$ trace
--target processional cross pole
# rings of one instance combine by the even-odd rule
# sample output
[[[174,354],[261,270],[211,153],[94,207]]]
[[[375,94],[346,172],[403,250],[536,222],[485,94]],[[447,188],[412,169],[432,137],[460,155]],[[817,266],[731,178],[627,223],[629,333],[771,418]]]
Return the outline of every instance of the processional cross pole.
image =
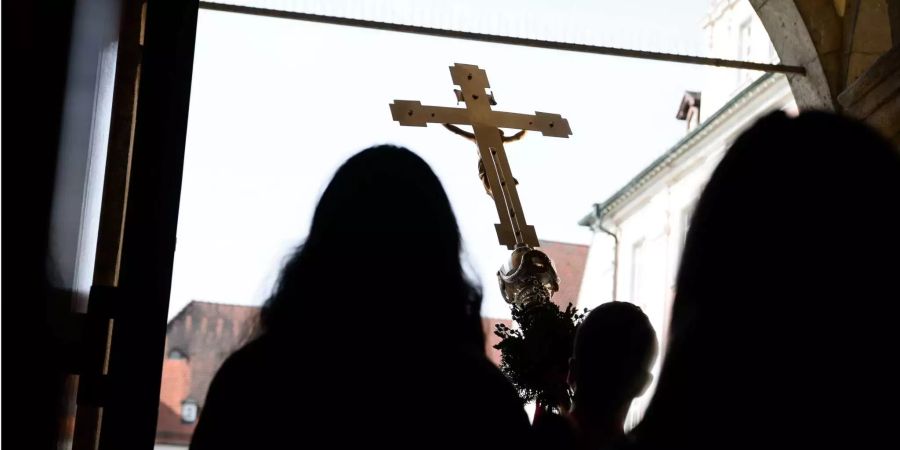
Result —
[[[527,223],[503,145],[504,137],[501,128],[538,131],[547,136],[566,138],[572,134],[567,120],[557,114],[538,112],[532,115],[491,110],[495,103],[493,94],[487,91],[490,86],[485,71],[477,66],[457,63],[450,67],[452,81],[460,88],[455,90],[457,101],[464,101],[466,108],[424,106],[419,101],[395,100],[390,106],[393,119],[406,126],[425,126],[429,123],[472,126],[486,178],[488,191],[494,201],[500,221],[495,227],[499,242],[513,251],[510,260],[498,273],[501,290],[505,299],[512,304],[525,304],[537,300],[548,300],[558,289],[558,278],[549,257],[535,248],[540,246],[534,227]]]

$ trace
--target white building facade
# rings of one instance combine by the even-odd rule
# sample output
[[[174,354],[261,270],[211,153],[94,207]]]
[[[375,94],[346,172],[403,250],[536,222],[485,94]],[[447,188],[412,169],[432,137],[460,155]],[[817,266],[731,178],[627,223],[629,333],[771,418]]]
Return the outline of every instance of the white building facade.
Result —
[[[686,93],[682,106],[700,97],[697,125],[688,124],[687,134],[609,198],[595,206],[579,223],[592,229],[594,233],[587,260],[578,306],[591,307],[613,300],[632,302],[641,307],[649,317],[659,337],[661,353],[654,368],[654,380],[658,375],[662,354],[665,350],[674,289],[680,255],[695,203],[712,172],[732,142],[761,116],[778,109],[794,115],[797,109],[785,75],[740,70],[710,69],[710,75],[699,96],[695,92]],[[715,0],[704,24],[711,57],[770,62],[777,60],[763,26],[746,0]],[[633,404],[628,425],[632,426],[639,421],[653,391],[652,387]],[[690,121],[691,113],[683,119]]]

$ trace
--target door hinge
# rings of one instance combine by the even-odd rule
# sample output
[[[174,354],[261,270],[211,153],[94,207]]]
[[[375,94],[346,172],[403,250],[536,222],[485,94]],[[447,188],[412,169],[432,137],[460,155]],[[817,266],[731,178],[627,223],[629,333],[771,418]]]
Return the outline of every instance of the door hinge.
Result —
[[[118,287],[94,285],[89,293],[87,313],[75,313],[72,330],[74,337],[70,354],[70,372],[79,375],[77,401],[78,405],[102,406],[106,403],[109,380],[107,371],[115,316],[114,312],[119,300],[120,291]]]

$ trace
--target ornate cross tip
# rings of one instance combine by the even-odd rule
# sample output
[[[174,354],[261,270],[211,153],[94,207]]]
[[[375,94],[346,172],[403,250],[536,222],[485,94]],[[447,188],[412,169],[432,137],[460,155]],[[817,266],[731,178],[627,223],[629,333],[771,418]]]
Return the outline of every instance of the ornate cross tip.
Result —
[[[552,113],[535,112],[534,119],[535,127],[539,129],[544,136],[567,138],[572,135],[571,129],[567,119],[563,118],[561,115]]]
[[[425,117],[422,113],[422,106],[420,101],[396,100],[389,105],[393,120],[394,120],[405,126],[417,126],[424,127],[428,125]]]
[[[449,67],[453,83],[461,88],[465,91],[470,89],[474,91],[479,89],[483,90],[489,88],[490,86],[485,70],[480,68],[476,65],[456,63]]]

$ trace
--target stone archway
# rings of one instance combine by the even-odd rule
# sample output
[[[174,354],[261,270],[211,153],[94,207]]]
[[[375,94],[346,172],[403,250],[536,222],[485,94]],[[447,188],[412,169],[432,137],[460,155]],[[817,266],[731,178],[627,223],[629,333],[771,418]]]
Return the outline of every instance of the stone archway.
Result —
[[[792,75],[788,77],[798,106],[802,109],[822,109],[838,111],[860,118],[900,144],[900,125],[895,124],[900,116],[900,87],[895,86],[900,78],[900,46],[895,45],[900,39],[900,0],[749,0],[767,31],[782,63],[803,66],[807,71],[806,76]]]

